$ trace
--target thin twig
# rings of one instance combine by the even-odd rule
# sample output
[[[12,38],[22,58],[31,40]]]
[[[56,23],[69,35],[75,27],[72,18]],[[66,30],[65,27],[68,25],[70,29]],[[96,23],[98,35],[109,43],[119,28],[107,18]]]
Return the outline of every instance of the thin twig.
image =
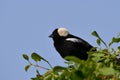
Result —
[[[34,65],[36,64],[32,64],[33,66],[41,68],[46,70],[50,70],[49,69],[38,65],[39,64]]]

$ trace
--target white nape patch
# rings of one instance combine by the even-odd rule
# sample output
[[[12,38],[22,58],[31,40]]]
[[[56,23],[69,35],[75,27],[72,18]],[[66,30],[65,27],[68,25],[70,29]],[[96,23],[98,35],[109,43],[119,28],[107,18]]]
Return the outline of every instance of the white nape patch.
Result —
[[[65,40],[69,41],[74,42],[82,42],[82,41],[76,38],[68,38]]]
[[[67,36],[69,33],[67,29],[65,28],[58,28],[58,34],[61,36]]]

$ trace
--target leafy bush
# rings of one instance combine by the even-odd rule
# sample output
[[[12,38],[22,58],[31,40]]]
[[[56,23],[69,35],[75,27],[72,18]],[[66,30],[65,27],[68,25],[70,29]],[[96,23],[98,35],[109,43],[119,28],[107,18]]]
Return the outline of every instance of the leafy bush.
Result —
[[[113,37],[111,41],[108,45],[103,41],[97,33],[96,31],[93,31],[92,34],[94,36],[97,38],[96,43],[97,43],[99,47],[92,49],[96,49],[96,51],[91,50],[88,52],[89,58],[88,56],[88,60],[84,61],[85,60],[81,60],[73,56],[68,56],[64,58],[69,61],[65,62],[65,64],[69,65],[66,67],[62,66],[58,66],[52,67],[50,63],[45,59],[36,53],[32,53],[31,56],[31,57],[36,63],[36,64],[31,63],[27,54],[23,54],[23,58],[28,61],[28,65],[26,65],[25,70],[26,71],[28,71],[31,66],[42,68],[47,70],[44,74],[40,74],[39,70],[36,67],[36,77],[30,79],[33,80],[120,80],[120,57],[119,59],[120,51],[120,46],[117,47],[117,50],[116,50],[113,48],[111,48],[111,44],[112,45],[115,43],[119,43],[120,41],[120,33],[117,37]],[[50,67],[50,69],[44,67],[37,64],[39,62],[41,61],[42,60],[47,63]],[[104,44],[106,48],[104,49],[100,48],[101,44]]]

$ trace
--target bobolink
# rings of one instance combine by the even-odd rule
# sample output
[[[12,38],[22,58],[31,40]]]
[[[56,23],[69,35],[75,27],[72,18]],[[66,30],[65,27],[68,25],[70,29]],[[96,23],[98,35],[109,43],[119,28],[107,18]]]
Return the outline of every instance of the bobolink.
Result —
[[[55,29],[49,37],[51,37],[52,38],[54,42],[54,46],[55,48],[63,58],[67,56],[73,56],[77,57],[82,60],[87,60],[88,56],[87,52],[92,48],[94,47],[89,44],[89,43],[82,39],[69,33],[69,31],[65,28],[58,28],[56,29]]]

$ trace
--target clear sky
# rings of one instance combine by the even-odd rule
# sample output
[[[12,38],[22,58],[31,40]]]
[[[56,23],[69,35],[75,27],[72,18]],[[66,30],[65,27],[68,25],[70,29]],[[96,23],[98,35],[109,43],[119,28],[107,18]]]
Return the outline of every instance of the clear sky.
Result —
[[[95,38],[91,35],[91,32],[95,30],[99,33],[102,38],[107,42],[109,42],[114,35],[115,37],[119,31],[120,33],[120,0],[0,0],[0,80],[30,80],[30,78],[35,76],[35,70],[34,68],[30,69],[27,73],[24,71],[24,67],[27,63],[22,57],[22,53],[27,53],[29,56],[32,52],[36,52],[38,53],[50,62],[53,66],[58,65],[64,65],[64,61],[60,56],[55,50],[53,46],[53,42],[52,39],[48,38],[49,35],[55,28],[60,27],[67,27],[70,32],[71,33],[84,39],[94,46],[96,46]],[[48,67],[47,63],[42,63],[39,65],[43,66]]]

